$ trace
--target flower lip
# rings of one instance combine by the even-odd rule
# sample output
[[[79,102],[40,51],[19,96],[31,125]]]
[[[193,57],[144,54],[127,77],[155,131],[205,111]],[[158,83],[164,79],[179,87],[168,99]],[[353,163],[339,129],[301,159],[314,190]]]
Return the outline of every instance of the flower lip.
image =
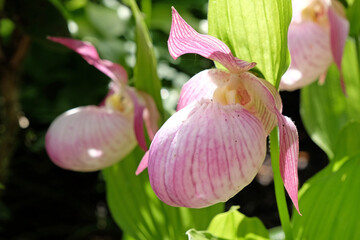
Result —
[[[121,113],[113,110],[95,106],[86,106],[69,110],[56,118],[51,125],[46,134],[45,145],[48,155],[55,164],[61,167],[69,170],[86,172],[91,171],[96,171],[111,165],[127,155],[136,146],[136,141],[132,126],[132,121]]]
[[[151,145],[149,153],[149,172],[150,182],[155,192],[161,200],[170,205],[197,208],[208,206],[218,202],[227,200],[251,182],[255,176],[265,157],[266,151],[266,133],[259,120],[239,104],[231,105],[222,105],[205,99],[198,102],[194,102],[174,114],[161,128],[157,133]]]

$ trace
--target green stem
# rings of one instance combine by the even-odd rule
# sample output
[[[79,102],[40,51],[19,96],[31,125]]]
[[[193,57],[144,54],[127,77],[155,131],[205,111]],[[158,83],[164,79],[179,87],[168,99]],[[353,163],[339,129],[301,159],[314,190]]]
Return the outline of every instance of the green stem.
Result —
[[[284,188],[283,183],[280,172],[279,163],[279,149],[278,130],[277,126],[270,134],[270,145],[271,159],[272,167],[274,175],[274,183],[276,199],[279,214],[282,227],[285,234],[285,240],[293,240],[293,234],[288,210],[286,200]]]

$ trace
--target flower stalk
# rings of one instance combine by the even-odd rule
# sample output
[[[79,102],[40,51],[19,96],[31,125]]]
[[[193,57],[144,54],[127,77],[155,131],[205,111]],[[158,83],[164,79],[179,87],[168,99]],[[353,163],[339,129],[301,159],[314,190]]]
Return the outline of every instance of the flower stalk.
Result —
[[[281,177],[279,165],[279,146],[278,131],[278,127],[275,127],[269,136],[270,140],[270,145],[271,161],[274,177],[274,184],[276,200],[281,223],[285,236],[285,240],[292,240],[293,236],[291,224],[287,206],[285,193],[284,188],[283,181]]]

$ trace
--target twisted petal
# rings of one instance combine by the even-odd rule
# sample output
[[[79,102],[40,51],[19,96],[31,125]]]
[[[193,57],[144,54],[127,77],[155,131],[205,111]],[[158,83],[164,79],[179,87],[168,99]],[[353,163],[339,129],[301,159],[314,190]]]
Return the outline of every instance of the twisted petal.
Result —
[[[69,38],[55,37],[48,37],[49,40],[59,43],[71,49],[80,55],[91,65],[92,65],[116,82],[127,84],[127,74],[124,68],[120,65],[107,60],[100,59],[100,58],[95,48],[92,44],[78,40],[73,39]]]
[[[136,139],[139,145],[144,151],[148,150],[146,143],[144,131],[143,126],[143,114],[145,107],[139,101],[137,96],[133,90],[134,89],[128,88],[127,87],[127,92],[131,98],[134,105],[134,126],[133,126],[135,133]]]
[[[222,201],[226,201],[251,182],[258,171],[265,157],[266,151],[266,133],[259,120],[238,104],[234,105],[222,105],[209,101],[204,100],[193,103],[174,114],[157,133],[150,147],[148,160],[149,164],[148,170],[151,184],[156,194],[161,200],[170,205],[196,208],[205,207]]]
[[[297,169],[299,150],[299,144],[298,135],[296,127],[292,121],[288,118],[282,115],[279,110],[276,103],[276,99],[263,82],[258,80],[256,77],[249,77],[244,79],[246,86],[253,91],[257,91],[257,96],[261,102],[265,104],[266,108],[274,114],[276,115],[278,123],[279,128],[280,144],[280,170],[284,185],[296,209],[300,213],[298,205],[298,178]]]
[[[141,98],[145,108],[143,113],[143,117],[147,131],[150,140],[153,140],[155,134],[159,128],[158,126],[158,122],[160,118],[160,116],[155,103],[152,97],[146,93],[140,91],[136,91],[139,98]]]
[[[116,111],[109,110],[105,108],[93,106],[75,108],[68,111],[59,116],[51,125],[46,135],[46,141],[45,145],[49,156],[54,163],[60,167],[71,170],[87,172],[88,171],[96,171],[111,165],[125,157],[136,145],[136,141],[132,125],[133,120]]]
[[[344,93],[346,94],[346,90],[343,77],[341,65],[344,47],[345,47],[345,43],[349,32],[349,24],[347,20],[343,17],[336,13],[333,7],[329,7],[328,11],[328,15],[330,26],[330,35],[331,49],[334,60],[340,72],[340,76],[341,86]]]
[[[288,45],[291,57],[291,63],[289,68],[283,76],[281,80],[280,89],[285,90],[293,90],[298,89],[315,81],[322,73],[326,72],[333,60],[330,45],[330,37],[328,29],[314,22],[307,21],[299,24],[290,24],[288,35]]]
[[[205,70],[197,74],[184,84],[181,90],[180,96],[177,107],[177,111],[185,107],[189,104],[196,100],[207,99],[212,99],[214,91],[218,87],[219,82],[224,81],[228,78],[229,73],[221,70],[215,69]]]
[[[194,53],[218,62],[225,66],[229,71],[234,72],[244,72],[254,67],[257,63],[249,63],[245,61],[239,59],[233,56],[230,50],[225,43],[216,38],[212,36],[200,34],[194,30],[191,26],[187,24],[174,8],[172,8],[172,24],[170,34],[168,41],[168,45],[169,51],[171,56],[175,59],[184,54],[189,53]]]

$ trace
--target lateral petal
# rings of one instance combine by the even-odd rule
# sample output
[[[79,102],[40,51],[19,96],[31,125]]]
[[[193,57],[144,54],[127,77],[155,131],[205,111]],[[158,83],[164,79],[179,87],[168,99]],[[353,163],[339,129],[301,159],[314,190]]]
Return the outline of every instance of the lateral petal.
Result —
[[[119,112],[100,107],[92,106],[86,106],[73,109],[66,112],[55,119],[51,125],[46,135],[45,146],[48,154],[52,161],[58,166],[69,170],[85,172],[100,170],[111,165],[125,157],[136,145],[135,135],[132,126],[133,122],[132,118],[126,117]]]
[[[247,77],[244,82],[247,86],[252,89],[256,89],[257,95],[261,101],[265,104],[269,111],[276,115],[278,123],[279,128],[280,142],[280,157],[279,162],[281,175],[286,189],[295,207],[299,213],[298,200],[298,181],[297,166],[299,151],[299,144],[298,135],[296,127],[292,121],[288,118],[282,115],[279,110],[276,106],[276,102],[273,95],[271,91],[269,91],[264,83],[255,77]]]
[[[296,127],[294,123],[288,117],[278,114],[279,127],[280,147],[280,163],[279,161],[280,171],[284,185],[296,209],[301,216],[298,204],[298,171],[297,173],[298,166],[299,146],[298,135]]]
[[[168,45],[169,51],[171,56],[175,59],[184,54],[189,53],[193,53],[198,54],[204,57],[218,62],[225,66],[229,71],[234,72],[244,72],[249,70],[257,64],[253,62],[249,63],[239,59],[232,55],[231,50],[227,46],[227,45],[218,39],[212,36],[197,33],[190,25],[188,25],[185,21],[178,13],[173,7],[172,10],[172,24],[170,34],[168,41]]]
[[[346,41],[349,31],[349,22],[343,17],[336,13],[333,7],[329,7],[328,11],[328,15],[330,26],[330,37],[331,49],[334,60],[338,69],[339,69],[341,86],[344,93],[345,95],[346,93],[346,89],[343,76],[341,64],[342,62],[343,53]]]
[[[226,201],[233,196],[252,181],[259,169],[266,155],[266,133],[259,120],[238,104],[234,105],[223,105],[206,100],[191,104],[177,112],[162,126],[155,136],[149,151],[148,168],[151,185],[158,197],[167,204],[174,206],[182,206],[194,208],[199,208]]]
[[[322,73],[326,72],[333,60],[331,52],[329,30],[325,27],[311,21],[307,21],[299,24],[294,23],[290,24],[288,34],[288,45],[291,57],[291,63],[289,68],[283,76],[281,80],[280,87],[281,90],[285,90],[292,91],[298,89],[315,81]]]
[[[134,105],[134,123],[133,128],[135,132],[136,139],[139,145],[144,151],[148,150],[145,137],[143,123],[143,114],[145,107],[143,104],[141,104],[136,94],[133,89],[128,87],[126,90],[127,90],[127,92],[131,98]]]
[[[121,65],[112,62],[107,60],[100,59],[100,58],[94,46],[88,42],[78,40],[69,38],[55,37],[48,37],[49,40],[59,43],[71,49],[83,57],[89,64],[93,66],[106,75],[114,81],[120,83],[126,84],[128,79],[126,71]]]
[[[180,96],[177,107],[177,111],[185,107],[189,104],[196,100],[207,99],[212,99],[214,91],[221,83],[226,81],[229,77],[229,73],[221,70],[215,69],[211,69],[209,70],[205,70],[199,73],[194,76],[187,82],[183,86],[181,90]]]

